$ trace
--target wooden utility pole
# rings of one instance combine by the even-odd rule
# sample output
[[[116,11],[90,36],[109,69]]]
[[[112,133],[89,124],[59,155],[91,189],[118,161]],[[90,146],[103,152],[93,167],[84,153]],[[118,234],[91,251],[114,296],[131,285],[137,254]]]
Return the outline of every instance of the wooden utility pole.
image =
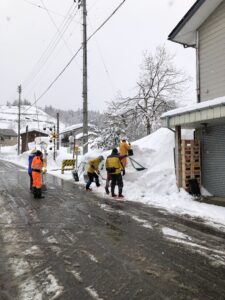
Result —
[[[58,112],[56,118],[57,116],[57,150],[59,150],[59,114]]]
[[[53,158],[55,162],[56,159],[56,129],[54,124],[53,129],[53,141],[54,147]]]
[[[28,143],[28,125],[26,125],[26,138],[25,151],[28,151],[29,150]]]
[[[83,102],[83,154],[87,153],[88,151],[88,102],[87,81],[87,19],[87,15],[86,0],[74,0],[74,2],[77,2],[78,6],[78,10],[81,6],[82,7],[83,15],[83,43],[82,41],[83,49],[83,88],[82,92]]]
[[[18,92],[19,96],[18,101],[18,141],[17,150],[17,154],[20,155],[20,125],[21,109],[21,96],[22,88],[20,84],[18,87]]]
[[[83,14],[83,154],[87,153],[88,151],[88,106],[87,87],[87,24],[86,20],[87,14],[86,4],[86,0],[82,0]]]

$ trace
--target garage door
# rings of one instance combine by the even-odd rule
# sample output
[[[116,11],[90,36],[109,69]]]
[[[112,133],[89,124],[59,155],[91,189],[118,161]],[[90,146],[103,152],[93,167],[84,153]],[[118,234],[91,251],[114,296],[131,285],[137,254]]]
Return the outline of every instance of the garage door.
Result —
[[[201,143],[202,165],[202,184],[212,195],[217,196],[225,196],[225,125],[217,126],[207,127],[201,131],[200,135]]]

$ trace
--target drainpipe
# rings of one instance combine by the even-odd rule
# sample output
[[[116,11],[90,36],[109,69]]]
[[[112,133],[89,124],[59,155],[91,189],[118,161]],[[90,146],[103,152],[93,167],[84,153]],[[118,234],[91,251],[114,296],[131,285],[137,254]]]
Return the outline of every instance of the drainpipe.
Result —
[[[198,103],[202,102],[200,100],[200,50],[199,35],[199,31],[196,31],[196,85],[197,91],[196,89],[197,93],[197,103]]]
[[[176,175],[178,189],[182,187],[182,168],[181,151],[181,126],[175,126],[175,161]]]

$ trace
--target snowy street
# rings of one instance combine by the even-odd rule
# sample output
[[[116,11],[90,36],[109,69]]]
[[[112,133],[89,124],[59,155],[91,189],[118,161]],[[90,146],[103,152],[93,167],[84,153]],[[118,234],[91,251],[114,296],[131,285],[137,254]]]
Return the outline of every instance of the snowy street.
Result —
[[[82,185],[75,185],[73,181],[65,181],[47,174],[47,189],[44,199],[34,199],[28,188],[29,182],[27,170],[5,161],[0,161],[0,239],[1,243],[0,254],[0,299],[36,300],[47,299],[61,299],[65,300],[80,299],[225,299],[225,234],[189,216],[182,216],[170,215],[168,212],[139,203],[131,202],[117,202],[108,198],[98,197],[94,194],[85,192]]]

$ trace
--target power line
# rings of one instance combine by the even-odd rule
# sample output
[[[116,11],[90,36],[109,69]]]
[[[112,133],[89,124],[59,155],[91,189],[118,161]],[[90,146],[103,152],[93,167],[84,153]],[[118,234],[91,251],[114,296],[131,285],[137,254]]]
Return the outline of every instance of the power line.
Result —
[[[76,15],[77,11],[75,12],[75,8],[74,10],[73,4],[69,9],[65,18],[61,24],[59,28],[59,32],[61,30],[62,32],[60,36],[58,32],[58,30],[55,34],[45,50],[44,51],[41,56],[36,63],[33,68],[33,71],[28,75],[23,84],[25,87],[29,85],[30,83],[28,80],[28,78],[33,77],[32,80],[33,81],[35,77],[39,74],[40,71],[46,63],[56,48],[56,47],[60,41],[60,40],[62,36],[65,32],[72,21],[71,20],[71,15],[69,14],[75,13],[73,17],[73,19]],[[70,22],[70,23],[67,22],[71,21]]]
[[[46,8],[40,5],[34,3],[28,0],[24,0],[25,2],[29,4],[39,8],[50,12],[54,14],[64,18],[65,16],[59,13],[52,10]]]
[[[51,88],[55,83],[61,76],[69,66],[78,54],[83,47],[82,44],[79,48],[66,65],[62,70],[52,82],[42,94],[32,103],[30,107],[23,111],[23,113],[28,110],[40,100]],[[105,25],[112,17],[122,6],[126,1],[127,0],[123,0],[110,15],[93,33],[88,37],[87,42]]]
[[[123,0],[117,7],[104,22],[97,28],[87,40],[88,41],[104,26],[112,17],[121,7],[126,1],[127,0]]]
[[[105,72],[109,80],[112,90],[112,91],[115,95],[115,90],[111,77],[105,62],[103,55],[98,42],[96,38],[95,39],[96,43],[98,51],[99,51],[99,54],[102,61],[102,63],[104,67]],[[90,19],[89,20],[89,24],[91,24]],[[91,26],[92,28],[92,25]]]
[[[59,35],[63,41],[69,51],[71,52],[71,50],[70,50],[68,45],[66,41],[63,36],[63,35],[60,31],[57,25],[51,15],[49,11],[46,7],[43,0],[40,0],[45,8],[46,8],[47,13],[51,21],[55,27]]]
[[[73,9],[72,13],[71,11],[72,5],[69,10],[67,15],[69,15],[67,19],[65,19],[63,23],[59,26],[62,28],[58,28],[54,21],[51,17],[51,20],[54,24],[57,30],[57,32],[50,43],[46,50],[44,52],[39,60],[36,65],[37,65],[36,71],[34,69],[33,73],[34,73],[32,80],[25,86],[27,86],[37,77],[44,67],[55,50],[61,40],[63,40],[70,54],[71,54],[71,51],[68,45],[63,36],[63,35],[66,31],[72,22],[76,15],[78,10]],[[26,91],[26,96],[28,96],[30,92],[29,90],[27,93]],[[39,68],[38,65],[39,61],[40,63]],[[32,74],[32,72],[30,76],[31,78]],[[71,14],[75,13],[74,14],[74,15]],[[60,31],[61,29],[61,33]],[[55,41],[54,39],[55,37]],[[46,57],[45,55],[46,53]]]
[[[57,41],[58,38],[57,33],[56,33],[50,42],[47,47],[33,67],[33,69],[28,75],[23,82],[23,87],[26,91],[26,86],[27,86],[31,83],[38,74],[39,73],[42,66],[39,66],[39,68],[36,75],[32,75],[36,72],[35,68],[37,68],[39,63],[41,64],[42,59],[44,59],[44,55],[48,53],[53,46],[53,48],[52,52],[56,49],[55,48],[59,42],[60,40]],[[67,16],[61,15],[53,11],[36,4],[28,0],[23,0],[26,2],[32,5],[58,15],[62,16],[64,19],[60,27],[64,28],[66,23],[64,25],[64,22],[68,22],[70,19],[70,22],[66,28],[63,32],[64,33],[72,21],[76,14],[71,18],[72,14],[74,11],[74,5],[72,4],[69,10],[66,15]],[[47,61],[50,56],[53,53],[49,53],[48,56],[43,64],[44,65]],[[13,95],[9,97],[9,99],[13,98],[15,94],[14,92]],[[31,82],[29,82],[29,78],[32,77],[33,77],[31,81]],[[55,47],[54,45],[55,43]]]

